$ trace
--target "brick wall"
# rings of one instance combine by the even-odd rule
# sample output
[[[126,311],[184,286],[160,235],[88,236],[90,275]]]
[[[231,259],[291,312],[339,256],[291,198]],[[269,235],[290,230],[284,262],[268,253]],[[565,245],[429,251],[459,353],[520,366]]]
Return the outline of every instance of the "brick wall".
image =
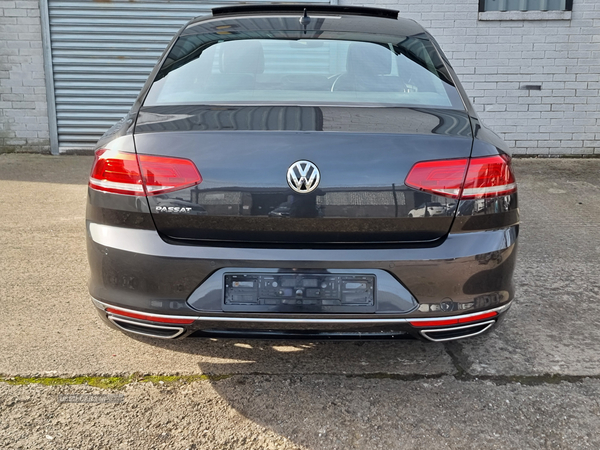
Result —
[[[0,0],[0,152],[20,151],[49,152],[48,120],[41,37],[40,12],[38,0],[18,1]]]
[[[378,0],[371,2],[340,0],[340,4],[388,7],[400,10],[400,16],[414,19],[426,27],[439,42],[458,74],[482,120],[504,138],[517,154],[600,154],[600,0],[575,0],[570,20],[479,20],[478,0]],[[565,17],[565,13],[529,14],[532,19],[543,17]],[[527,85],[541,86],[541,90],[522,89]],[[503,13],[505,17],[519,18],[520,14]],[[486,13],[481,17],[495,19],[494,14]]]

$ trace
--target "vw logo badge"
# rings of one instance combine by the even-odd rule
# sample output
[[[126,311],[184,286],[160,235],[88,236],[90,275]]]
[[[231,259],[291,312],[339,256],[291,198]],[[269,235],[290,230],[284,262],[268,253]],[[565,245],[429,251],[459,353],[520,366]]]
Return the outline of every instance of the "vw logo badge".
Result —
[[[320,181],[320,174],[316,165],[309,161],[302,160],[294,163],[290,166],[287,172],[287,181],[290,187],[295,191],[299,193],[309,193],[316,189]]]

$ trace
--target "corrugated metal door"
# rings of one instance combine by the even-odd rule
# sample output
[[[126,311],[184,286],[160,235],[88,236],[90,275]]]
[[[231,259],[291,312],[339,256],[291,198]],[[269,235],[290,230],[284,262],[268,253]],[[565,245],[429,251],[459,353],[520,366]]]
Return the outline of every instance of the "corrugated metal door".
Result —
[[[231,1],[219,1],[211,2],[175,0],[48,0],[51,47],[59,147],[61,152],[71,149],[84,149],[92,147],[103,133],[126,114],[158,58],[176,31],[191,18],[209,13],[213,7],[236,3]],[[330,3],[330,0],[311,0],[310,3]],[[264,3],[256,0],[252,3]]]

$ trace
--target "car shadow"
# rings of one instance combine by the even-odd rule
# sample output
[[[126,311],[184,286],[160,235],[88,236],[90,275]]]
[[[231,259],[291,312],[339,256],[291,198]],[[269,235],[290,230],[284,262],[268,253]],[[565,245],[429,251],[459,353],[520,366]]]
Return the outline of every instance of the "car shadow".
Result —
[[[371,438],[375,439],[376,429],[356,430],[357,417],[361,421],[376,416],[377,402],[386,403],[386,414],[397,421],[396,415],[389,412],[393,404],[401,404],[405,395],[412,395],[413,382],[437,383],[442,377],[456,373],[444,344],[422,342],[417,340],[371,341],[301,341],[192,338],[180,341],[164,341],[136,336],[138,341],[157,347],[198,357],[198,368],[205,374],[212,387],[227,404],[243,417],[272,431],[297,445],[313,448],[365,448]],[[376,420],[383,421],[383,415]]]
[[[322,374],[362,374],[379,373],[412,375],[416,374],[430,376],[449,373],[453,368],[450,357],[442,344],[425,342],[411,339],[357,341],[353,340],[269,340],[229,338],[225,339],[207,338],[190,338],[183,340],[166,340],[149,338],[142,336],[131,337],[146,344],[176,352],[198,356],[201,373],[209,375],[231,375],[255,373],[276,375],[277,374],[317,373]]]

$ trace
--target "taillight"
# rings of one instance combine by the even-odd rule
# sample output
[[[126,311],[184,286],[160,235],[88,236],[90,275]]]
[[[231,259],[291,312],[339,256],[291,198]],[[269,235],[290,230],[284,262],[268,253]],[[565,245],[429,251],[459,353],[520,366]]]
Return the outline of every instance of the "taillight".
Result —
[[[516,185],[514,176],[510,167],[510,157],[497,155],[495,156],[465,159],[426,161],[415,164],[405,180],[405,184],[410,187],[442,196],[453,198],[472,199],[497,196],[510,194],[516,191]]]
[[[471,199],[497,196],[510,194],[516,191],[516,187],[515,178],[510,166],[510,158],[507,154],[503,156],[498,155],[489,157],[475,158],[471,159],[463,188],[461,198],[466,199]]]
[[[141,154],[138,158],[143,177],[144,182],[148,195],[156,195],[162,193],[178,190],[196,185],[202,183],[202,178],[196,167],[192,161],[185,159],[169,157],[145,155]]]
[[[454,198],[459,197],[465,174],[468,162],[467,159],[427,161],[416,163],[409,173],[405,181],[407,186],[439,195]]]
[[[101,149],[96,152],[96,158],[90,175],[89,186],[94,189],[107,192],[131,195],[155,195],[190,187],[202,182],[202,178],[193,162],[186,159],[160,156],[144,155],[139,155],[111,150]]]
[[[144,195],[144,189],[135,153],[125,153],[112,150],[101,149],[96,151],[95,159],[90,176],[89,186],[96,190],[120,194],[137,195]]]

